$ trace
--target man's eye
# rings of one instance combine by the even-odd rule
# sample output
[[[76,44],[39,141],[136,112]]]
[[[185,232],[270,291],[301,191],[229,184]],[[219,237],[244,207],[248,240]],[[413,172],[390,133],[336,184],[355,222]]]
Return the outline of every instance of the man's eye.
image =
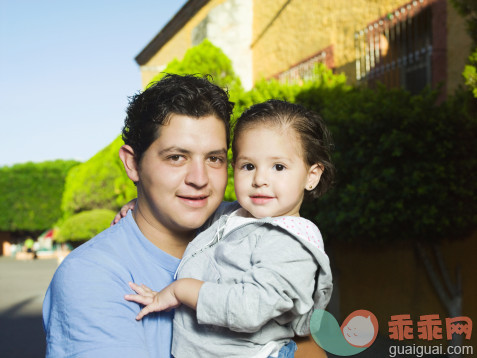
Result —
[[[217,156],[212,156],[207,159],[208,165],[209,165],[214,168],[222,168],[226,162],[226,158],[225,157]]]
[[[278,171],[283,171],[285,168],[285,166],[281,164],[275,164],[274,167],[275,170]]]
[[[255,169],[255,166],[253,164],[247,163],[249,164],[244,164],[242,167],[243,170],[251,171]]]
[[[222,162],[223,162],[223,159],[219,157],[213,156],[208,159],[213,163]]]
[[[182,160],[183,160],[183,156],[181,155],[171,155],[167,157],[167,159],[174,162],[178,162]]]

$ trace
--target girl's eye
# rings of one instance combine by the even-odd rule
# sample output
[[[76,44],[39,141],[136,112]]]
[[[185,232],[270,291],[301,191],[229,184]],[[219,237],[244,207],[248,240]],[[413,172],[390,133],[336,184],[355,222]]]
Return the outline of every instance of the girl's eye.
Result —
[[[281,164],[275,164],[274,167],[275,170],[278,171],[283,171],[285,168],[285,166]]]
[[[247,171],[251,171],[255,169],[255,166],[253,164],[247,163],[249,164],[244,164],[242,167],[242,169]]]

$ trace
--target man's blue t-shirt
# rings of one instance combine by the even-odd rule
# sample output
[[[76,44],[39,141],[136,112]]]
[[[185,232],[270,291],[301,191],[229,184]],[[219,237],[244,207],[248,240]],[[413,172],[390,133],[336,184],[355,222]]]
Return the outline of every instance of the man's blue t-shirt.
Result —
[[[172,330],[172,312],[164,312],[151,314],[136,322],[135,317],[140,309],[139,304],[124,300],[124,295],[132,292],[128,285],[129,281],[146,285],[157,292],[172,282],[180,260],[162,251],[143,236],[129,211],[127,216],[114,226],[101,233],[69,254],[57,270],[47,291],[43,305],[43,315],[44,325],[47,336],[47,357],[79,357],[83,358],[98,357],[104,358],[115,357],[156,358],[170,357]]]

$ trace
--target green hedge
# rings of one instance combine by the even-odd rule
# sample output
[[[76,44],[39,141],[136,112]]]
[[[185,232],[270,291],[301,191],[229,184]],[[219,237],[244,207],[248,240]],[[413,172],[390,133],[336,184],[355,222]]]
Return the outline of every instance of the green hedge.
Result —
[[[477,137],[477,119],[476,102],[466,93],[459,93],[441,105],[436,103],[436,93],[428,91],[414,97],[401,89],[389,90],[382,87],[375,90],[367,89],[356,89],[339,95],[334,91],[317,96],[314,90],[300,94],[296,97],[310,107],[319,106],[333,133],[336,147],[334,158],[338,171],[336,186],[333,191],[315,204],[306,204],[304,212],[313,218],[330,238],[343,240],[352,239],[377,240],[402,239],[435,239],[465,235],[477,226],[477,147],[474,142]]]
[[[181,60],[175,59],[170,62],[163,71],[154,77],[151,82],[160,80],[166,73],[175,74],[191,74],[210,75],[212,78],[212,82],[221,87],[228,89],[233,101],[241,95],[243,91],[240,79],[234,72],[231,60],[226,56],[220,48],[213,45],[209,40],[205,39],[202,43],[189,49]]]
[[[471,55],[469,58],[469,64],[465,66],[463,73],[463,76],[465,80],[465,84],[471,89],[474,97],[477,98],[477,49],[475,49],[475,50]]]
[[[165,72],[187,73],[214,72],[216,80],[233,81],[238,89],[230,94],[236,103],[235,119],[250,105],[272,98],[277,98],[299,103],[320,113],[328,124],[334,136],[336,148],[334,158],[337,168],[337,181],[334,189],[318,201],[304,205],[302,213],[316,222],[327,238],[342,240],[438,239],[444,237],[464,235],[477,226],[477,147],[474,142],[477,135],[477,119],[476,101],[466,92],[459,92],[440,105],[436,101],[436,93],[428,90],[414,97],[402,90],[351,88],[343,75],[335,75],[323,65],[318,65],[315,74],[316,79],[298,84],[283,84],[276,81],[259,81],[251,91],[245,92],[237,84],[230,63],[214,59],[226,57],[207,41],[201,45],[188,51],[183,61],[173,61]],[[85,163],[73,169],[68,175],[63,205],[66,216],[86,210],[103,208],[115,210],[136,194],[135,188],[125,174],[116,152],[122,143],[119,139]],[[226,190],[225,200],[234,200],[232,171],[229,167],[229,184]],[[72,223],[70,238],[93,236],[77,233],[84,229],[77,220],[77,229]],[[220,66],[224,66],[226,75],[221,76]]]
[[[63,192],[66,174],[70,169],[79,163],[75,161],[56,160],[39,163],[27,163],[10,166],[0,167],[0,230],[13,232],[20,231],[43,231],[51,227],[61,215],[61,200]]]
[[[84,211],[78,214],[72,216],[65,220],[60,226],[55,238],[58,242],[73,241],[84,241],[93,237],[102,231],[108,228],[115,215],[115,211],[104,209],[97,209],[89,211]]]
[[[72,169],[68,174],[62,201],[62,208],[65,218],[85,210],[102,209],[118,210],[123,204],[136,196],[136,188],[126,174],[122,163],[118,155],[119,149],[123,143],[120,136],[109,145],[84,163]]]

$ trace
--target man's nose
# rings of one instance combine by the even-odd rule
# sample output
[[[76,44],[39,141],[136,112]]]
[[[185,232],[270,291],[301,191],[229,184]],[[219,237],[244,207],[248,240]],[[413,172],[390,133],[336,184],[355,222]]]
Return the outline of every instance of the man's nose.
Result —
[[[185,180],[186,184],[191,185],[197,188],[202,188],[208,184],[208,174],[206,164],[202,161],[196,160],[191,163],[188,170]]]

